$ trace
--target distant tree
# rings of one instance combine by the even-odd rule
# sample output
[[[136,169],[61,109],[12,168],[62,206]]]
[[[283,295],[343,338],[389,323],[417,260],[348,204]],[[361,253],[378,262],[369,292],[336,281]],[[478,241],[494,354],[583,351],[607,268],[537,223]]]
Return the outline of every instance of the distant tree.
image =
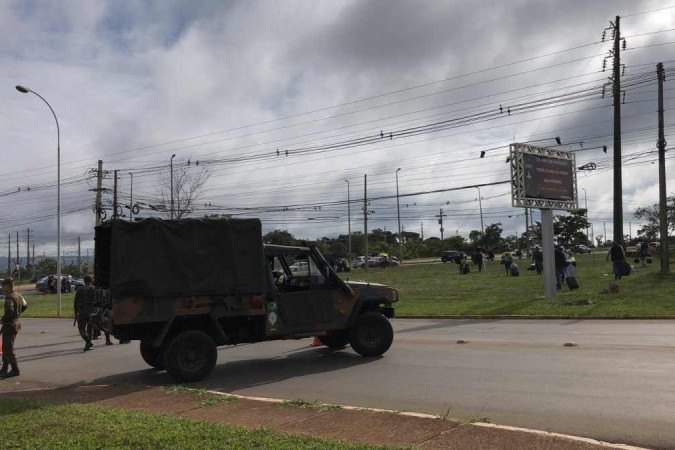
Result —
[[[38,262],[36,266],[36,270],[38,275],[47,276],[45,275],[55,274],[57,270],[57,264],[55,259],[51,258],[47,258]]]
[[[166,214],[169,218],[171,214],[171,189],[173,185],[174,213],[174,218],[178,219],[190,216],[194,210],[200,193],[210,176],[210,173],[204,165],[199,166],[199,161],[188,160],[174,161],[173,168],[173,183],[170,168],[161,171],[158,180],[159,191],[158,194],[162,202],[166,208]]]
[[[650,241],[654,241],[658,239],[660,234],[659,209],[658,203],[650,206],[642,207],[637,208],[634,213],[634,218],[638,220],[646,222],[638,231],[638,235],[645,238]],[[675,195],[667,198],[667,220],[669,233],[675,232]]]
[[[586,219],[586,209],[577,209],[569,212],[569,215],[555,217],[553,225],[557,243],[565,247],[575,246],[581,244],[588,245],[589,243],[586,234],[586,229],[591,225]]]
[[[280,245],[293,246],[298,245],[298,240],[295,239],[293,235],[286,230],[273,230],[263,236],[263,242],[267,244]]]
[[[480,241],[481,246],[488,250],[497,251],[501,250],[504,246],[503,240],[501,235],[503,230],[501,222],[491,224],[485,227],[485,231],[483,236]]]
[[[481,231],[479,230],[472,230],[469,234],[469,241],[475,246],[479,246],[482,235]]]

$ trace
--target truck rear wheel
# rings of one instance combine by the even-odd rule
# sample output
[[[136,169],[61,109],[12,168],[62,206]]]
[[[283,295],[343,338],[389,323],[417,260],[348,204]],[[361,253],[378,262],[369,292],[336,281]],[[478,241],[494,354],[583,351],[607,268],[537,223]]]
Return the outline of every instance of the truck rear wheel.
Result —
[[[163,348],[154,346],[151,339],[144,339],[140,341],[140,352],[143,359],[146,363],[152,367],[160,370],[165,368],[163,354]]]
[[[180,333],[173,338],[168,345],[165,352],[164,359],[165,364],[170,375],[182,382],[190,382],[203,380],[212,372],[215,366],[217,358],[217,350],[215,344],[210,336],[200,331],[192,330],[188,330]]]
[[[318,338],[322,344],[333,350],[340,350],[346,347],[349,343],[349,336],[348,332],[344,331],[337,331],[326,334],[326,336],[319,336]]]
[[[386,352],[390,347],[393,341],[393,329],[390,322],[384,315],[379,312],[367,312],[359,317],[354,328],[350,332],[350,343],[353,349],[362,356],[379,356]]]

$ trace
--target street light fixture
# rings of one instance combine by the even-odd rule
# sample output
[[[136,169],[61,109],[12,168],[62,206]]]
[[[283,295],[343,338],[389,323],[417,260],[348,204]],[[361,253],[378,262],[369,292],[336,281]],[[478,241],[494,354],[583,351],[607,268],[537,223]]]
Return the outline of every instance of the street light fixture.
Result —
[[[396,185],[397,207],[398,230],[399,250],[399,263],[403,264],[403,255],[402,242],[403,238],[401,232],[400,206],[399,195],[399,189],[398,174],[401,168],[397,168],[396,173]]]
[[[38,97],[48,106],[54,117],[57,129],[57,284],[56,288],[57,294],[57,316],[61,317],[62,294],[61,291],[61,279],[62,275],[61,270],[61,251],[60,247],[61,235],[61,223],[60,188],[60,129],[57,116],[49,103],[41,95],[34,91],[21,85],[15,86],[16,90],[22,93],[33,93]]]
[[[351,261],[352,255],[352,244],[351,227],[351,223],[350,200],[350,184],[349,180],[343,180],[347,183],[348,191],[348,203],[347,201],[348,209],[348,254]]]
[[[170,218],[174,220],[174,190],[173,185],[174,181],[173,170],[173,159],[175,158],[176,154],[172,154],[170,161],[170,197],[171,207]]]

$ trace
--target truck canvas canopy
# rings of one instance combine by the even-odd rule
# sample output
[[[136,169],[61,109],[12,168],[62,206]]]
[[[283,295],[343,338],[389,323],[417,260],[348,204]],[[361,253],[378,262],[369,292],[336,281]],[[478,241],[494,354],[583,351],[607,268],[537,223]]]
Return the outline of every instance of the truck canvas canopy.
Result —
[[[193,219],[173,220],[145,219],[137,222],[114,220],[107,222],[96,228],[95,276],[97,287],[109,289],[113,299],[123,297],[143,297],[147,298],[173,296],[224,295],[242,293],[263,293],[266,289],[266,281],[260,220],[256,219]]]

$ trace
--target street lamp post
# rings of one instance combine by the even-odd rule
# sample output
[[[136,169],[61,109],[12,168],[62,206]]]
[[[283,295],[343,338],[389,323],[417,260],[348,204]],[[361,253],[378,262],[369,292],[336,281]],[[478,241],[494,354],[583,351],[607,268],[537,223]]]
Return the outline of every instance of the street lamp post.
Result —
[[[402,265],[403,261],[403,257],[402,240],[403,238],[401,232],[400,206],[399,191],[398,174],[401,168],[397,168],[396,173],[396,187],[397,209],[398,229],[399,251],[399,261]]]
[[[351,223],[350,200],[350,185],[349,180],[343,180],[347,183],[348,191],[348,203],[347,201],[348,209],[348,254],[351,262],[352,254],[352,244],[351,227]]]
[[[41,95],[34,91],[21,85],[16,85],[16,90],[22,93],[33,93],[43,101],[49,108],[52,113],[56,123],[57,131],[57,284],[56,288],[57,294],[57,316],[61,317],[62,294],[61,291],[61,250],[60,246],[61,234],[61,226],[60,221],[61,217],[60,194],[60,130],[57,116],[51,106]]]
[[[585,217],[587,222],[586,233],[587,241],[589,241],[590,242],[589,246],[590,245],[594,244],[591,242],[590,241],[589,236],[588,217],[588,210],[587,197],[586,188],[582,188],[582,189],[584,192],[585,208],[586,212],[585,213]]]
[[[129,213],[129,217],[131,223],[134,220],[132,219],[133,215],[133,173],[129,171],[130,179],[130,196]]]
[[[485,235],[484,234],[483,211],[482,213],[482,199],[481,194],[480,187],[476,186],[476,189],[478,189],[479,197],[478,196],[479,204],[480,217],[481,225],[481,236]]]
[[[171,207],[170,218],[174,220],[174,190],[173,185],[174,181],[173,172],[173,159],[174,159],[176,155],[172,154],[170,161],[170,197]]]

